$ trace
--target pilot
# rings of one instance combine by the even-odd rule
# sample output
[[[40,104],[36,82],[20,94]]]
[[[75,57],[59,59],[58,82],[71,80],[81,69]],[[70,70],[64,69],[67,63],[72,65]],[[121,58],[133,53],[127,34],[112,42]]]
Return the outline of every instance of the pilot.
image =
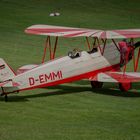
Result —
[[[75,57],[79,57],[80,55],[80,50],[79,49],[75,49],[73,50],[73,54]]]
[[[89,54],[97,52],[98,50],[97,46],[95,44],[94,42],[93,47],[90,51],[88,51]]]
[[[81,51],[79,49],[75,49],[72,51],[68,52],[68,56],[72,58],[80,57],[81,55]]]
[[[93,53],[98,51],[97,47],[93,47],[92,51]]]

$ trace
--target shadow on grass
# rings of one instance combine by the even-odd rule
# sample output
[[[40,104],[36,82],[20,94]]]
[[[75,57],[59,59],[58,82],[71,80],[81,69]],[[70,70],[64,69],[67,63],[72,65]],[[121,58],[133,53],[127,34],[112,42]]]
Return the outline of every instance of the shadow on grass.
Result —
[[[13,94],[8,96],[8,100],[6,101],[5,101],[5,97],[4,96],[0,97],[0,101],[6,102],[23,102],[30,101],[28,99],[23,97],[24,96],[20,96]]]
[[[99,89],[92,90],[97,94],[100,94],[112,96],[127,97],[133,97],[131,98],[136,97],[140,97],[140,93],[134,90],[126,91],[128,92],[123,92],[118,89],[114,88],[109,88],[111,89],[107,88],[103,88],[101,89],[97,90]]]
[[[89,85],[89,80],[87,79],[83,80],[73,82],[78,85]]]
[[[93,89],[90,87],[75,86],[65,85],[57,85],[59,86],[55,86],[46,88],[47,92],[42,93],[38,94],[30,94],[21,96],[15,95],[10,95],[8,99],[8,102],[24,102],[29,101],[30,98],[35,98],[51,96],[55,96],[55,95],[57,96],[67,94],[73,94],[85,92],[93,92],[93,94],[99,94],[111,96],[128,97],[132,97],[132,98],[136,97],[140,97],[140,93],[135,90],[131,90],[127,92],[122,92],[118,89],[116,88],[112,88],[104,87],[101,89]],[[0,101],[4,101],[4,98],[0,98]],[[50,90],[54,90],[54,89],[58,91],[48,91]]]
[[[111,85],[110,87],[108,86],[102,87],[104,88],[97,89],[93,89],[90,87],[86,87],[76,86],[76,87],[64,85],[58,85],[60,86],[53,87],[49,87],[49,89],[57,89],[55,88],[59,89],[58,88],[62,90],[63,91],[59,91],[64,93],[61,94],[63,94],[67,93],[65,94],[74,93],[72,94],[79,92],[77,93],[82,92],[83,92],[87,91],[92,92],[95,94],[100,94],[113,96],[128,97],[140,97],[140,92],[138,92],[139,87],[136,88],[136,85],[135,88],[135,89],[125,92],[120,91],[117,87],[113,88]],[[112,88],[110,88],[111,86]]]

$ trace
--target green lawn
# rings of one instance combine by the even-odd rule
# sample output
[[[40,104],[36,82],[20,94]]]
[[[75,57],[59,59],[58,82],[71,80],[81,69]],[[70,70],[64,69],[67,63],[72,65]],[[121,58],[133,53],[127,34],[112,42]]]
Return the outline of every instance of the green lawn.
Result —
[[[5,103],[2,97],[0,99],[0,140],[70,140],[85,140],[89,139],[94,140],[140,140],[140,89],[139,91],[140,84],[133,84],[133,89],[126,93],[123,93],[118,90],[118,86],[114,84],[105,84],[103,89],[92,91],[89,81],[83,81],[85,80],[43,89],[38,89],[29,91],[25,91],[18,94],[9,95],[9,101]],[[61,0],[58,1],[54,0],[0,0],[0,57],[4,58],[15,70],[22,65],[32,63],[40,63],[43,52],[45,37],[43,36],[35,36],[27,35],[23,32],[25,28],[33,24],[46,24],[67,26],[92,28],[99,29],[107,29],[140,28],[140,0],[116,0],[118,1],[110,0],[69,0],[71,1]],[[66,39],[60,38],[57,56],[65,55],[70,50],[75,47],[83,48],[85,46],[84,39]],[[61,16],[57,17],[49,17],[49,13],[54,12],[55,11],[61,12]]]

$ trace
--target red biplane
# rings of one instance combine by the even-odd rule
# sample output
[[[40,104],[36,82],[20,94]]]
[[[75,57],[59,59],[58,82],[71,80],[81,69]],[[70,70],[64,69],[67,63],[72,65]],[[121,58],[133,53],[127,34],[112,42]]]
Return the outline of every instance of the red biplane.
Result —
[[[140,29],[116,30],[112,30],[108,31],[91,29],[77,28],[65,27],[46,25],[33,25],[25,30],[26,33],[31,34],[39,35],[43,35],[47,36],[44,50],[44,54],[42,59],[42,63],[38,65],[29,65],[23,66],[18,69],[16,73],[9,67],[3,59],[0,59],[0,93],[5,96],[5,99],[7,99],[7,95],[10,93],[18,92],[23,90],[27,90],[37,88],[47,87],[83,79],[88,79],[91,83],[92,88],[100,88],[103,86],[103,82],[114,82],[119,84],[120,90],[124,91],[128,91],[131,87],[131,82],[140,82],[140,73],[138,73],[138,66],[140,55],[140,42],[134,42],[134,39],[140,37]],[[89,51],[82,51],[74,50],[70,52],[66,56],[59,58],[55,59],[55,55],[57,47],[59,37],[65,37],[69,38],[76,37],[85,37]],[[126,72],[127,65],[132,59],[133,60],[134,72]],[[50,60],[45,63],[46,52],[48,48],[50,55]],[[51,46],[51,36],[55,36],[55,42],[54,47]],[[92,43],[88,40],[92,38]],[[135,52],[137,52],[137,56],[136,58]],[[128,40],[121,40],[126,39]]]

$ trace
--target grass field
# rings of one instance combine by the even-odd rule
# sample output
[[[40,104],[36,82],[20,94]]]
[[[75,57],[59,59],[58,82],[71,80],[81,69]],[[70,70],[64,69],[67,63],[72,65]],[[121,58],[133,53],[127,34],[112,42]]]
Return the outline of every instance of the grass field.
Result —
[[[79,81],[73,83],[61,85],[44,89],[39,89],[21,92],[20,94],[10,95],[8,102],[5,102],[1,96],[0,101],[0,140],[77,140],[140,140],[140,84],[134,84],[133,89],[126,93],[120,92],[115,84],[105,84],[103,89],[92,91],[91,87],[88,81]],[[72,0],[68,1],[62,0],[57,1],[55,0],[0,0],[0,57],[4,58],[15,70],[22,65],[32,63],[40,63],[43,52],[43,48],[45,37],[43,36],[31,36],[24,33],[25,28],[33,24],[46,24],[79,27],[102,29],[140,28],[140,0],[116,0],[118,1],[110,0],[105,1],[103,0]],[[66,55],[67,51],[75,47],[84,47],[84,40],[74,39],[60,39],[57,56]],[[57,17],[49,17],[49,13],[54,12],[55,11],[61,12],[61,16]]]

